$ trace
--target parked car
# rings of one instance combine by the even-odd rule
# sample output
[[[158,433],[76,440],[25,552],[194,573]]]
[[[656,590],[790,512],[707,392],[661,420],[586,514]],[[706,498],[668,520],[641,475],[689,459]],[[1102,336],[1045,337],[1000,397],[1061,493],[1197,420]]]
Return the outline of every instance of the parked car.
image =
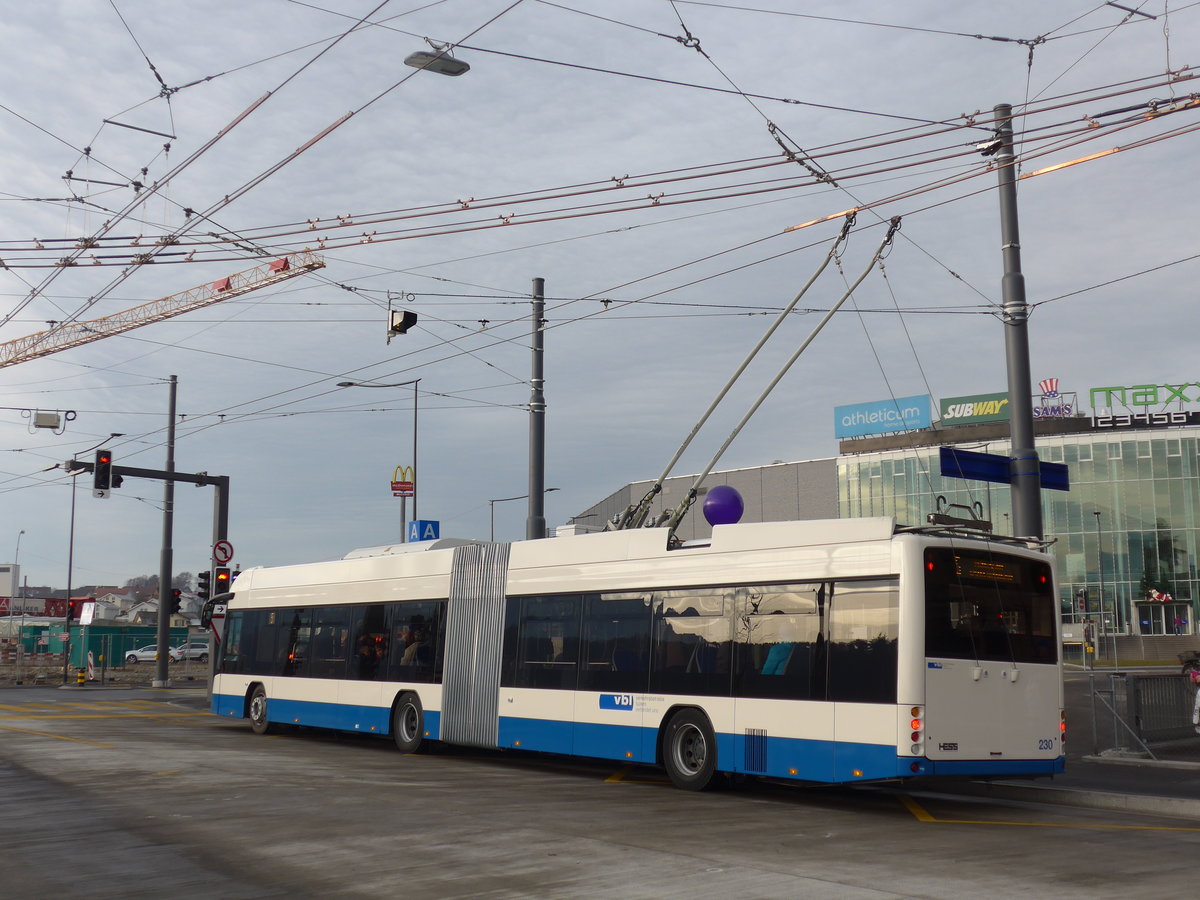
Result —
[[[209,658],[209,648],[207,642],[191,641],[186,644],[176,648],[176,659],[184,659],[202,662],[207,662]]]
[[[136,664],[140,662],[152,662],[157,659],[158,651],[157,645],[148,645],[137,649],[127,652],[125,656],[125,660],[127,664]],[[180,651],[176,648],[168,647],[169,661],[174,662],[182,658]]]

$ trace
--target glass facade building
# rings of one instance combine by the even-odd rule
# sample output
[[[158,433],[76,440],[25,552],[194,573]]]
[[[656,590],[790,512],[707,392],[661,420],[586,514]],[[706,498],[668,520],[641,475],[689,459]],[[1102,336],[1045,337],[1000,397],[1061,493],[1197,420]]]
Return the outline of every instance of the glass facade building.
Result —
[[[1042,490],[1043,531],[1056,558],[1062,608],[1066,622],[1102,618],[1110,630],[1129,635],[1196,634],[1197,559],[1200,542],[1200,427],[1133,430],[1095,429],[1059,434],[1037,434],[1037,449],[1041,461],[1064,463],[1069,469],[1070,491]],[[956,441],[955,427],[905,435],[906,447],[848,453],[854,442],[844,442],[837,464],[839,516],[846,517],[888,515],[907,525],[925,525],[928,514],[940,510],[953,515],[991,520],[995,533],[1011,535],[1009,486],[941,476],[938,446],[953,446],[979,452],[1008,455],[1007,440]]]

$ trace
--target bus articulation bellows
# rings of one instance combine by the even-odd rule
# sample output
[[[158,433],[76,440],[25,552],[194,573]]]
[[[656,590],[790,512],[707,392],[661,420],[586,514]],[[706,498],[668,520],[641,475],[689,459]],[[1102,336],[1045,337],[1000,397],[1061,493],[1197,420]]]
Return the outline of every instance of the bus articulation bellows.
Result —
[[[700,790],[728,773],[835,783],[946,775],[982,776],[1045,775],[1063,771],[1064,736],[1058,602],[1048,555],[1018,542],[927,528],[897,528],[892,518],[716,525],[709,541],[676,543],[665,528],[646,528],[511,543],[441,540],[356,551],[339,561],[243,571],[232,588],[211,706],[221,716],[246,717],[259,734],[283,723],[391,736],[401,750],[412,753],[429,742],[536,751],[663,766],[677,787]]]

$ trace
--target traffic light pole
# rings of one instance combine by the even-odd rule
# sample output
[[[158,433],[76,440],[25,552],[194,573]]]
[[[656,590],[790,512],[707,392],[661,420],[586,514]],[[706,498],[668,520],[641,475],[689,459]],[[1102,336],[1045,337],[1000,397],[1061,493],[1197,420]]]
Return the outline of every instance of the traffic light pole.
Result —
[[[113,465],[111,469],[113,475],[166,481],[170,484],[179,482],[215,487],[213,522],[213,544],[228,539],[230,488],[230,477],[222,475],[215,476],[204,473],[187,474],[174,471],[173,455],[169,461],[170,469],[158,470],[126,466]],[[81,472],[90,473],[94,472],[94,463],[71,459],[63,465],[68,475],[76,476]],[[162,600],[166,593],[160,591],[160,617],[159,646],[166,646],[166,641],[162,636],[162,623],[168,619],[163,613],[167,606]],[[166,680],[166,672],[156,671],[155,683]],[[164,522],[164,548],[171,542]],[[169,580],[170,559],[166,561],[167,579]],[[162,570],[160,566],[160,586],[163,582]],[[64,662],[64,682],[68,670]]]

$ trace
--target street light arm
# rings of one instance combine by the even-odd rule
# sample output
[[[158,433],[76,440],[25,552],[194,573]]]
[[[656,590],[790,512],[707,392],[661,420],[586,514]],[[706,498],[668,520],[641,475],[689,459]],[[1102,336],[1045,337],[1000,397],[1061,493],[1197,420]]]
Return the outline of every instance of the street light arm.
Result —
[[[413,482],[412,495],[412,521],[416,521],[418,516],[417,510],[418,492],[418,402],[419,398],[418,387],[421,377],[406,382],[390,384],[376,384],[347,381],[337,383],[338,387],[394,388],[411,386],[413,391],[413,431],[412,454],[412,476]],[[404,521],[404,508],[402,503],[401,542],[406,542],[407,536]]]

